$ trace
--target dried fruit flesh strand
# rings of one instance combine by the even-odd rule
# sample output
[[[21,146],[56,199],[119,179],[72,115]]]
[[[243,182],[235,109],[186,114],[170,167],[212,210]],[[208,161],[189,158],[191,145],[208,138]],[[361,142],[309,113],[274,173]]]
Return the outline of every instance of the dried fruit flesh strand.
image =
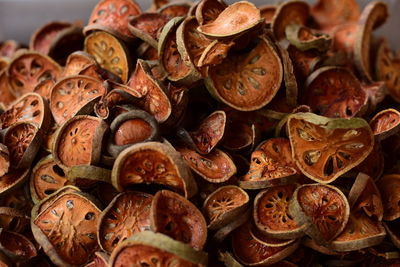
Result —
[[[400,176],[396,174],[389,174],[391,175],[386,175],[381,178],[377,183],[377,185],[380,191],[384,208],[384,214],[383,219],[389,221],[395,220],[400,217],[400,194],[398,194],[397,189],[400,185]]]
[[[382,111],[377,114],[371,119],[370,124],[372,130],[375,136],[381,136],[385,138],[389,137],[389,136],[397,133],[399,129],[400,121],[400,112],[394,109],[387,109]]]
[[[319,0],[312,8],[311,13],[313,17],[316,21],[321,29],[329,29],[335,26],[347,23],[357,22],[361,14],[359,6],[356,0],[341,0],[333,2],[329,0]]]
[[[111,253],[116,246],[127,238],[136,233],[147,230],[150,230],[150,208],[153,197],[149,194],[138,192],[124,192],[114,198],[114,199],[102,213],[99,224],[98,235],[99,242],[103,249]]]
[[[191,3],[187,2],[177,2],[173,3],[173,2],[168,5],[166,5],[162,7],[157,11],[164,16],[165,16],[170,19],[177,17],[183,17],[187,15],[191,6]]]
[[[318,182],[325,183],[329,183],[335,180],[341,175],[359,164],[369,155],[374,146],[374,141],[372,132],[367,122],[360,118],[344,119],[331,119],[310,113],[298,113],[290,116],[287,123],[287,127],[291,144],[293,158],[296,163],[298,168],[308,177]]]

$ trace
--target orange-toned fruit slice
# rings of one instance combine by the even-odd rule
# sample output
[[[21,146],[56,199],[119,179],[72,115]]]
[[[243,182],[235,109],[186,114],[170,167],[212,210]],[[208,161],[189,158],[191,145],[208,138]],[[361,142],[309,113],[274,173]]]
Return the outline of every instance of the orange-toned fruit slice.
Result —
[[[382,140],[392,135],[397,133],[400,129],[400,112],[394,109],[389,108],[391,109],[386,109],[381,111],[378,113],[371,119],[370,124],[372,130],[376,138],[380,140]]]
[[[376,183],[380,191],[384,208],[384,214],[383,219],[389,221],[397,220],[400,216],[400,205],[399,207],[400,200],[400,196],[397,192],[397,189],[400,184],[400,175],[396,174],[392,174],[388,175],[385,175]]]

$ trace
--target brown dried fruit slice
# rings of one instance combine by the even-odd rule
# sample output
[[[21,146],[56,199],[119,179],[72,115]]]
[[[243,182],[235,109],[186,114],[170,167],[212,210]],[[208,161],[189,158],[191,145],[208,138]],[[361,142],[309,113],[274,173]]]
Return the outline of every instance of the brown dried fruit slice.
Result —
[[[301,186],[296,189],[289,204],[289,213],[299,225],[305,225],[304,232],[311,237],[316,242],[323,245],[329,243],[343,231],[349,219],[350,209],[347,199],[341,191],[335,187],[330,185],[314,184],[307,184]]]
[[[128,24],[128,27],[132,34],[137,37],[146,42],[155,48],[157,48],[158,44],[158,37],[162,29],[165,25],[170,19],[167,17],[159,13],[143,13],[131,18]]]
[[[228,186],[223,186],[214,191],[213,193],[208,196],[203,205],[203,212],[207,220],[209,230],[215,230],[225,226],[242,215],[247,210],[249,202],[249,196],[244,190],[239,187],[232,185],[226,185]]]
[[[299,91],[297,82],[293,63],[287,50],[282,48],[280,45],[276,45],[281,57],[283,65],[284,76],[285,90],[286,104],[291,108],[296,108],[298,105],[298,97]]]
[[[256,240],[268,246],[275,247],[279,247],[287,245],[297,241],[296,239],[282,239],[269,237],[267,236],[263,233],[253,224],[251,228],[251,236]]]
[[[74,76],[67,77],[57,82],[53,87],[50,98],[50,106],[54,119],[57,124],[61,125],[74,116],[79,114],[90,114],[93,110],[93,101],[106,94],[106,89],[101,81],[91,77],[82,75],[76,75]]]
[[[208,37],[215,38],[224,38],[236,36],[243,33],[251,30],[258,26],[263,20],[260,14],[260,10],[253,4],[247,1],[240,1],[229,6],[222,11],[214,20],[209,20],[206,24],[203,17],[203,24],[198,27],[198,31]],[[201,9],[199,12],[204,13]],[[196,11],[196,18],[197,16],[197,9]]]
[[[169,18],[169,20],[176,17],[183,17],[187,15],[192,4],[194,4],[190,1],[191,2],[185,1],[176,1],[178,2],[173,2],[169,4],[165,5],[158,9],[158,13],[159,13]]]
[[[130,58],[127,51],[128,51],[124,44],[115,37],[107,32],[98,31],[92,33],[86,37],[85,42],[85,52],[93,55],[99,65],[103,68],[118,76],[125,83],[127,82],[130,69]]]
[[[288,133],[292,149],[292,156],[298,167],[307,177],[321,183],[329,183],[335,180],[340,176],[359,164],[368,156],[373,149],[374,145],[374,140],[372,132],[367,122],[361,118],[343,119],[331,119],[310,113],[297,113],[290,116],[287,123]]]
[[[81,51],[77,51],[75,52],[70,54],[67,59],[62,75],[62,77],[66,77],[74,75],[77,75],[81,73],[81,71],[89,67],[89,66],[96,65],[97,63],[94,57],[91,55],[85,52]]]
[[[279,41],[286,37],[285,30],[288,25],[293,24],[305,25],[309,16],[310,12],[310,7],[307,2],[301,1],[287,1],[287,2],[280,4],[275,12],[272,20],[271,27],[274,37]]]
[[[26,93],[33,92],[33,91],[37,84],[44,80],[51,79],[57,80],[61,75],[62,68],[55,62],[51,58],[39,53],[31,51],[22,51],[15,56],[8,66],[7,70],[7,74],[9,78],[9,81],[13,94],[18,97]]]
[[[312,29],[298,24],[288,24],[285,29],[285,34],[288,41],[298,49],[304,51],[312,49],[316,49],[320,52],[326,52],[330,48],[332,39],[329,35],[313,31]]]
[[[321,61],[321,57],[318,52],[317,52],[313,50],[305,51],[301,51],[294,46],[293,45],[289,45],[287,49],[289,56],[292,61],[296,78],[298,81],[305,80],[311,72],[313,72],[316,67],[317,67],[319,62]]]
[[[329,117],[350,118],[356,116],[364,111],[367,107],[368,97],[366,92],[357,78],[348,69],[335,67],[323,67],[318,69],[307,78],[306,85],[307,89],[304,95],[304,104],[309,105],[314,112],[323,116]]]
[[[110,267],[139,266],[158,266],[162,267],[166,266],[193,267],[206,267],[208,262],[207,254],[201,251],[196,251],[190,246],[175,240],[169,237],[159,233],[155,233],[147,231],[136,234],[123,242],[113,251],[109,263]]]
[[[42,26],[33,33],[30,40],[29,49],[47,55],[54,40],[59,33],[64,30],[72,26],[72,24],[68,22],[53,21]]]
[[[26,261],[32,258],[37,256],[37,251],[35,246],[28,238],[23,235],[17,233],[0,228],[0,250],[4,253],[10,258],[14,261]]]
[[[132,185],[139,184],[150,184],[154,183],[166,186],[188,197],[193,196],[197,191],[197,186],[192,176],[189,168],[181,158],[180,154],[169,145],[157,142],[149,142],[132,145],[117,156],[112,172],[112,183],[114,187],[121,191]]]
[[[89,19],[88,26],[85,27],[84,32],[86,33],[92,30],[105,30],[125,40],[130,41],[135,37],[131,33],[128,28],[128,22],[130,17],[140,14],[141,12],[140,6],[133,0],[101,0],[96,6],[93,10]]]
[[[359,26],[355,23],[350,23],[344,24],[339,25],[332,29],[331,33],[333,40],[332,46],[333,50],[337,52],[336,54],[337,60],[340,64],[340,65],[344,65],[349,64],[349,58],[353,58],[354,46],[356,39],[356,33]],[[340,58],[339,56],[343,57],[345,58]],[[333,59],[335,59],[334,55]],[[335,60],[333,61],[335,64]]]
[[[373,178],[374,181],[376,181],[380,178],[384,171],[385,164],[385,160],[384,156],[380,142],[375,142],[374,147],[372,151],[367,158],[356,167],[352,170],[349,171],[351,172],[353,176],[360,172],[366,173],[368,175]]]
[[[281,61],[270,40],[263,38],[257,40],[258,42],[255,47],[248,52],[241,52],[237,51],[228,55],[221,64],[209,68],[208,75],[205,81],[207,88],[214,97],[237,110],[246,111],[256,110],[264,106],[270,102],[280,88],[283,76],[283,70]]]
[[[0,96],[0,105],[5,105],[3,106],[8,107],[11,103],[15,101],[16,97],[12,94],[12,90],[9,83],[7,75],[5,70],[2,70],[0,67],[0,86],[2,94],[1,92]]]
[[[211,23],[216,20],[216,19],[223,10],[227,7],[225,3],[222,1],[208,0],[204,0],[199,2],[195,12],[197,21],[198,21],[199,25],[202,25]]]
[[[0,207],[0,229],[2,229],[15,232],[20,232],[18,233],[24,232],[24,231],[29,224],[30,222],[30,217],[27,216],[25,212],[16,208],[6,207]]]
[[[17,169],[24,169],[30,167],[36,155],[40,148],[42,140],[42,134],[36,124],[28,122],[20,122],[14,124],[8,128],[5,134],[4,138],[4,142],[7,146],[10,154],[11,167]]]
[[[176,240],[190,245],[197,250],[202,250],[207,238],[207,226],[206,221],[202,213],[191,202],[180,195],[171,191],[165,190],[161,190],[156,193],[152,202],[150,215],[151,223],[151,230],[155,232],[159,232],[169,236]]]
[[[236,172],[236,167],[230,156],[221,150],[215,149],[206,155],[202,155],[191,149],[183,146],[176,148],[178,152],[180,152],[187,165],[195,172],[209,182],[214,183],[222,183],[230,179]]]
[[[49,101],[51,96],[51,92],[55,82],[54,80],[45,80],[41,82],[35,87],[35,88],[33,92],[38,94],[44,98],[45,100]]]
[[[32,200],[36,203],[48,196],[67,184],[68,180],[66,179],[64,171],[57,165],[51,155],[49,155],[39,161],[33,169],[30,178],[30,189]]]
[[[25,181],[29,176],[30,169],[29,168],[27,169],[22,169],[12,170],[5,174],[5,175],[1,176],[0,183],[0,195],[4,195],[9,192],[18,187],[25,182]]]
[[[53,144],[52,154],[55,161],[61,168],[66,169],[73,166],[85,164],[86,165],[97,164],[100,160],[100,156],[101,152],[103,135],[108,127],[104,121],[96,117],[88,116],[75,116],[63,124],[56,134],[54,143]]]
[[[0,177],[8,173],[10,165],[10,158],[9,151],[6,145],[0,143]]]
[[[262,234],[268,237],[286,239],[298,238],[304,235],[304,230],[307,225],[299,225],[289,213],[288,209],[290,200],[297,186],[296,184],[289,184],[287,185],[277,186],[266,189],[258,193],[254,201],[253,218],[256,226]]]
[[[153,196],[142,192],[130,192],[129,191],[117,195],[109,205],[103,211],[100,217],[98,228],[97,236],[100,245],[102,249],[110,253],[112,252],[115,247],[129,237],[139,232],[150,230],[150,210]]]
[[[230,151],[241,152],[246,153],[253,150],[254,146],[258,143],[260,135],[260,130],[255,124],[251,124],[248,122],[241,120],[237,120],[233,119],[228,115],[226,128],[222,142],[222,147]]]
[[[386,139],[388,137],[397,133],[400,129],[400,112],[394,109],[390,108],[379,112],[371,119],[370,123],[369,123],[374,134],[377,139],[380,140]]]
[[[337,1],[325,0],[319,0],[312,8],[311,13],[313,18],[318,24],[320,29],[328,30],[335,26],[358,21],[360,14],[360,9],[358,4],[356,0],[341,0]]]
[[[96,205],[81,193],[76,192],[74,193],[64,193],[59,196],[45,209],[40,212],[36,218],[32,218],[32,231],[37,242],[39,242],[45,252],[56,265],[60,266],[83,265],[92,258],[94,253],[98,248],[96,233],[99,218],[101,212]]]
[[[400,185],[400,175],[396,174],[389,174],[391,175],[386,175],[381,178],[377,183],[377,185],[380,191],[384,208],[384,214],[383,219],[387,221],[392,221],[398,219],[400,216],[400,195],[397,190]]]
[[[221,244],[228,236],[231,233],[242,225],[246,223],[249,219],[251,215],[251,209],[247,209],[243,214],[244,215],[240,216],[226,225],[216,231],[214,235],[212,237],[212,241],[216,244]]]

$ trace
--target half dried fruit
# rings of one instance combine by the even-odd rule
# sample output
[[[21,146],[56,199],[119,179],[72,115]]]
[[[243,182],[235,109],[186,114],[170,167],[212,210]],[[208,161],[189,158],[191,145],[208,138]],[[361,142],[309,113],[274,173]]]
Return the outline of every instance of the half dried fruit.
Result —
[[[386,109],[378,113],[371,119],[370,123],[369,123],[374,134],[377,139],[380,140],[386,139],[388,137],[397,133],[400,129],[400,112],[394,109],[389,108],[391,109]]]
[[[400,175],[396,174],[389,174],[391,175],[386,175],[381,178],[377,183],[379,189],[382,197],[382,201],[384,206],[384,214],[383,219],[389,221],[397,220],[400,216],[400,193],[399,195],[397,189],[400,185]]]

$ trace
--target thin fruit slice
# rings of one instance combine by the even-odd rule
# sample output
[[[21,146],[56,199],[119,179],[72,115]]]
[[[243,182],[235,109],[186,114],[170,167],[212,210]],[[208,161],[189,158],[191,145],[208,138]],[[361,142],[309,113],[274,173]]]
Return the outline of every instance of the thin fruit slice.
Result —
[[[220,244],[236,229],[247,222],[250,218],[251,214],[251,209],[247,209],[243,214],[244,215],[240,216],[226,225],[216,231],[212,238],[212,241],[216,244]]]
[[[153,196],[145,193],[132,191],[133,192],[127,191],[116,196],[110,204],[103,211],[100,217],[97,235],[101,248],[110,253],[114,250],[115,247],[129,237],[139,232],[150,230],[150,209],[153,197]]]
[[[0,143],[0,177],[8,173],[10,165],[10,158],[9,151],[6,145]]]
[[[253,224],[251,228],[251,234],[254,239],[268,246],[275,247],[279,247],[287,245],[297,241],[296,239],[282,239],[269,237],[267,236],[263,233]]]
[[[298,105],[298,97],[299,91],[297,82],[294,70],[294,66],[289,54],[287,50],[282,48],[279,44],[277,47],[281,57],[283,65],[284,75],[285,91],[286,101],[287,105],[291,108],[296,108]]]
[[[208,222],[208,230],[215,230],[225,226],[240,216],[247,210],[249,202],[249,196],[244,190],[239,187],[232,185],[226,185],[228,186],[223,186],[214,191],[213,193],[208,196],[203,205],[203,212]]]
[[[49,101],[51,95],[51,91],[55,83],[55,81],[53,80],[45,80],[41,82],[35,87],[35,88],[33,92],[38,94],[44,98],[45,100]]]
[[[7,40],[0,42],[0,57],[3,57],[12,58],[15,53],[21,48],[21,46],[17,41],[13,40]]]
[[[400,112],[394,109],[390,108],[379,112],[371,119],[370,123],[369,123],[374,134],[377,139],[380,140],[386,139],[388,137],[397,133],[400,129]]]
[[[270,26],[273,20],[273,18],[275,14],[278,7],[277,5],[271,4],[267,4],[259,7],[261,13],[261,17],[264,18],[265,24],[268,26]]]
[[[1,176],[0,183],[0,195],[6,195],[10,192],[24,183],[29,176],[30,169],[28,168],[26,169],[22,169],[12,170],[5,174],[5,175]]]
[[[200,26],[201,25],[208,24],[213,22],[223,10],[227,7],[226,4],[221,1],[209,0],[202,0],[204,1],[200,1],[197,7],[195,12],[196,18]]]
[[[254,48],[247,52],[235,52],[228,55],[221,64],[209,68],[209,75],[205,81],[207,88],[214,97],[237,110],[248,111],[259,109],[269,103],[275,95],[280,87],[283,77],[283,72],[282,63],[270,40],[264,38],[256,40],[256,44]]]
[[[124,190],[128,187],[137,184],[157,184],[169,187],[187,197],[193,196],[197,191],[197,186],[192,176],[189,168],[181,158],[180,154],[169,145],[157,142],[149,142],[132,145],[119,154],[114,164],[112,172],[112,183],[114,187],[120,191]]]
[[[151,221],[151,230],[155,232],[159,232],[169,236],[176,240],[190,245],[197,250],[202,250],[205,244],[207,237],[207,226],[206,221],[202,213],[191,202],[180,195],[171,191],[165,190],[160,190],[154,197],[151,207],[150,217]]]
[[[147,231],[136,234],[125,241],[115,248],[110,258],[109,264],[111,267],[138,266],[164,266],[195,267],[206,267],[208,259],[207,254],[201,251],[196,251],[190,246],[175,240],[165,235],[159,233],[155,233]]]
[[[319,0],[312,8],[311,13],[313,18],[317,23],[321,29],[325,29],[327,30],[335,26],[358,21],[361,12],[358,4],[356,0],[341,0],[337,1],[325,0]]]
[[[23,235],[10,231],[0,228],[0,250],[13,260],[16,261],[26,261],[36,256],[37,256],[37,250],[35,246],[28,238]]]
[[[373,149],[374,145],[374,140],[372,132],[367,122],[361,118],[343,119],[331,119],[310,113],[297,113],[290,116],[287,123],[288,133],[292,149],[292,156],[298,167],[307,177],[321,183],[329,183],[335,180],[340,176],[359,164],[368,156]]]
[[[78,75],[81,71],[88,68],[89,66],[96,65],[97,63],[94,57],[91,55],[85,52],[81,51],[77,51],[75,52],[70,54],[67,59],[62,75],[62,77],[66,77],[74,75]]]
[[[383,219],[387,221],[392,221],[400,218],[400,194],[398,194],[397,189],[400,185],[400,175],[396,174],[389,174],[391,175],[386,175],[382,177],[377,183],[377,185],[380,191],[384,208],[384,214]]]
[[[349,218],[350,210],[349,204],[346,197],[340,190],[335,187],[330,185],[314,184],[307,184],[301,186],[296,189],[289,204],[289,213],[296,221],[299,225],[305,225],[305,233],[311,237],[318,244],[327,244],[336,238],[345,228]]]
[[[157,48],[158,44],[158,37],[162,29],[169,20],[169,18],[159,13],[143,13],[131,18],[129,22],[128,27],[132,34],[146,42],[155,48]]]
[[[290,200],[297,186],[296,184],[289,184],[287,185],[277,186],[266,189],[258,193],[254,201],[253,216],[255,224],[259,231],[265,236],[274,238],[289,239],[298,238],[304,235],[304,230],[307,225],[299,225],[289,213],[288,209]]]
[[[300,50],[303,51],[314,49],[318,50],[320,52],[326,52],[330,48],[332,39],[329,35],[315,32],[310,28],[297,24],[291,24],[286,26],[285,31],[286,37],[290,43]]]

